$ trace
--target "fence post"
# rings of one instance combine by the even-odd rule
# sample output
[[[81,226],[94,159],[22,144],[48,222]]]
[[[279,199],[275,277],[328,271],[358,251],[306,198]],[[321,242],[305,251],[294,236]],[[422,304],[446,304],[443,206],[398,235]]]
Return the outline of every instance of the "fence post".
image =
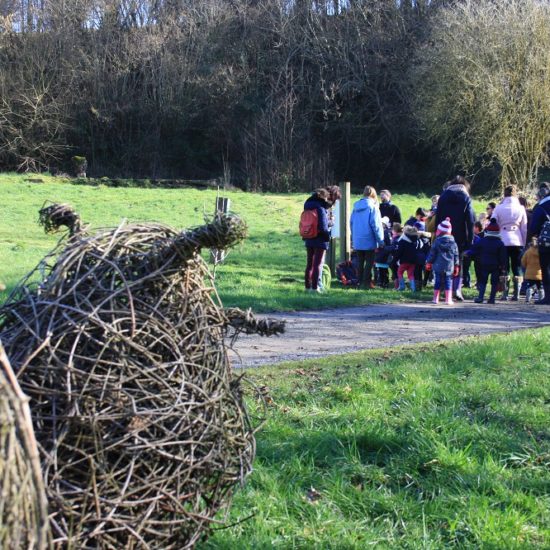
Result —
[[[339,214],[340,230],[340,261],[348,261],[351,257],[351,235],[350,226],[351,204],[351,186],[350,182],[343,182],[339,184],[342,196],[340,203],[340,210]]]

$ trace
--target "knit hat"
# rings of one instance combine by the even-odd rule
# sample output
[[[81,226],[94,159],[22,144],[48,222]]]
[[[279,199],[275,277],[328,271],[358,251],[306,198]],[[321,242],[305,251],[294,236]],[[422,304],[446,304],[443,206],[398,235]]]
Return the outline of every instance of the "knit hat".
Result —
[[[485,231],[485,235],[488,236],[499,236],[500,234],[500,228],[495,218],[491,218],[491,219],[488,225],[486,226]]]
[[[384,227],[389,228],[391,224],[388,216],[385,216],[381,218],[381,221],[384,226]]]
[[[451,222],[449,217],[446,218],[446,219],[441,222],[440,223],[437,227],[436,234],[438,236],[443,234],[450,235],[452,232],[452,227]]]

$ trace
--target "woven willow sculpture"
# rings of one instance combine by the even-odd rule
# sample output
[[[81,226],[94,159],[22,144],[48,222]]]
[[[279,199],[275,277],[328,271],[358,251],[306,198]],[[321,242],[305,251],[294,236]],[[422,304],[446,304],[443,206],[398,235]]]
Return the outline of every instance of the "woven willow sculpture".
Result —
[[[43,483],[36,441],[34,436],[27,396],[22,392],[3,348],[0,343],[0,548],[12,550],[26,549],[41,550],[47,548],[48,536],[48,525],[46,496]]]
[[[209,528],[216,513],[228,504],[234,488],[250,471],[255,451],[254,430],[242,400],[239,378],[233,378],[224,341],[229,330],[273,334],[284,331],[284,324],[254,318],[250,312],[222,309],[206,265],[199,254],[201,247],[224,249],[244,239],[247,227],[235,216],[219,216],[207,225],[180,233],[161,225],[126,225],[88,235],[76,214],[67,205],[53,205],[41,211],[41,221],[49,232],[67,224],[70,230],[67,240],[37,268],[42,274],[41,282],[33,287],[31,273],[0,311],[0,334],[23,389],[31,398],[36,436],[42,451],[42,466],[51,515],[50,524],[55,544],[80,548],[150,548],[175,549],[190,548]]]

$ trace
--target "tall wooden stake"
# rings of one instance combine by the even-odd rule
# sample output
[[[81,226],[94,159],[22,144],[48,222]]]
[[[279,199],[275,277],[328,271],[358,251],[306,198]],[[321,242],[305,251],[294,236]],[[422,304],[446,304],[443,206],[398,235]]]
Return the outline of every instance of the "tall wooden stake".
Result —
[[[351,235],[350,226],[351,204],[351,186],[350,182],[343,182],[339,184],[342,196],[340,203],[340,261],[348,261],[351,257]]]

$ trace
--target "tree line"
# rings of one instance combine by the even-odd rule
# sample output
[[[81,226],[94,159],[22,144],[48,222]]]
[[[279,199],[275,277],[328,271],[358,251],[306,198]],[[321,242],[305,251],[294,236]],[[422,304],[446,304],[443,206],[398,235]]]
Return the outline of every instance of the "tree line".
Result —
[[[459,170],[488,185],[511,180],[524,187],[532,183],[545,162],[550,130],[550,5],[542,0],[171,0],[0,0],[0,169],[37,171],[65,167],[73,154],[87,157],[89,174],[100,176],[222,178],[252,190],[304,190],[336,180],[427,188]]]

